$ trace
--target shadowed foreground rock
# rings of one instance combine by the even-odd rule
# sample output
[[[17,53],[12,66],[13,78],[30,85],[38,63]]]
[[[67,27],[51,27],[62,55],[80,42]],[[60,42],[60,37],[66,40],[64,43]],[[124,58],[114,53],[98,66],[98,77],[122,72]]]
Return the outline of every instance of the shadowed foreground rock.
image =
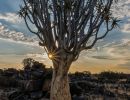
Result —
[[[11,68],[3,70],[0,70],[0,100],[49,100],[50,94],[50,89],[52,74],[52,68],[45,68],[45,65],[34,60],[30,58],[26,59],[24,59],[23,62],[24,67],[23,70],[18,70]],[[86,72],[79,73],[81,72],[77,72],[74,74],[69,74],[70,84],[70,89],[72,97],[73,100],[96,100],[94,99],[103,100],[120,100],[129,100],[130,98],[130,75],[128,74],[119,73],[107,72],[103,72],[99,74],[92,75],[91,73],[86,71]],[[117,78],[112,78],[115,77]]]

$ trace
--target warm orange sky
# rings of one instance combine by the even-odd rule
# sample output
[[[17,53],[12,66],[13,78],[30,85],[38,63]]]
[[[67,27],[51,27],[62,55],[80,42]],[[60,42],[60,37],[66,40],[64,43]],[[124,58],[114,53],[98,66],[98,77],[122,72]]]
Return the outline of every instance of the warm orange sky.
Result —
[[[97,57],[99,56],[93,56],[99,54],[98,52],[100,51],[95,51],[94,49],[92,50],[87,52],[87,51],[82,52],[80,55],[79,59],[77,61],[73,62],[72,66],[71,64],[70,72],[80,71],[78,72],[85,71],[90,71],[92,73],[98,73],[102,71],[110,71],[108,70],[118,72],[130,73],[129,66],[124,66],[122,65],[127,63],[126,60],[121,59],[117,58],[113,58],[116,56],[109,57],[112,59],[103,58],[105,57],[100,56],[104,52],[100,53],[99,58]],[[41,62],[42,62],[47,65],[47,67],[53,66],[52,65],[51,60],[49,60],[47,55],[46,53],[40,54],[41,53],[33,54],[35,53],[31,54],[32,53],[25,55],[3,55],[1,56],[0,54],[0,68],[9,68],[11,67],[16,68],[18,69],[23,67],[21,62],[22,62],[23,59],[26,58],[30,57]],[[37,49],[39,47],[32,46]],[[43,49],[38,49],[42,52]],[[20,46],[21,46],[21,44],[17,44]],[[35,51],[34,48],[33,50]],[[100,58],[102,57],[102,59]],[[28,48],[28,45],[27,46]]]
[[[98,73],[102,71],[110,71],[119,72],[130,73],[130,70],[128,70],[128,67],[115,66],[110,64],[108,66],[107,63],[105,67],[105,65],[102,65],[98,64],[98,66],[93,64],[89,64],[89,63],[85,65],[84,63],[84,65],[79,63],[78,64],[78,60],[72,64],[70,68],[70,72],[73,72],[71,73],[78,71],[79,72],[86,71],[90,71],[92,73]],[[20,67],[20,69],[24,67],[23,66],[20,62],[18,63],[16,63],[12,62],[14,63],[10,63],[4,64],[6,63],[1,64],[3,63],[0,64],[0,68],[13,68],[11,67],[19,69]],[[45,64],[47,64],[47,67],[50,67],[52,65],[51,62],[51,61]],[[46,62],[45,60],[44,64]]]

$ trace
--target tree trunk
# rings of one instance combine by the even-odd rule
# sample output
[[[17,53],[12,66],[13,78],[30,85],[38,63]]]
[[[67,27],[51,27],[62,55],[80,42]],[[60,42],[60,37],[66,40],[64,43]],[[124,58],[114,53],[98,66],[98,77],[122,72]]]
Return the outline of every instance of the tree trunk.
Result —
[[[69,84],[68,75],[68,71],[70,66],[70,62],[69,64],[68,59],[66,60],[62,60],[62,58],[59,62],[58,61],[56,65],[53,61],[53,63],[54,67],[52,80],[51,87],[51,93],[50,100],[71,100],[71,97]]]

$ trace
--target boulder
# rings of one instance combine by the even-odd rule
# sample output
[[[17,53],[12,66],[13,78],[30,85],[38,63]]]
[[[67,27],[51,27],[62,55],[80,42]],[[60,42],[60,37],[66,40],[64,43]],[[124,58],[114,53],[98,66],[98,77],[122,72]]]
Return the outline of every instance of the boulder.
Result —
[[[25,91],[38,91],[42,89],[42,84],[43,84],[42,80],[28,80],[25,85]]]
[[[42,98],[43,94],[42,91],[34,91],[36,92],[32,92],[30,93],[30,97],[32,100],[36,99],[35,100],[41,99],[39,98]]]
[[[6,93],[2,90],[0,90],[0,100],[9,100]]]
[[[43,91],[50,91],[51,85],[51,79],[48,79],[44,80],[44,82],[42,88]]]

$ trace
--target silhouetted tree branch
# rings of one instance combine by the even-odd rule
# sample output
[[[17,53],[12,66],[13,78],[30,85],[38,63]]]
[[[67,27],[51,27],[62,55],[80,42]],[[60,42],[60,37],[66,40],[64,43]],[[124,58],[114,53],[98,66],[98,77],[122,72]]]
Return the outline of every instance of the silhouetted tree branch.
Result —
[[[23,0],[24,4],[23,8],[21,5],[21,11],[20,9],[19,15],[24,18],[26,24],[28,28],[32,33],[36,34],[47,49],[48,52],[52,50],[53,49],[54,50],[62,48],[63,49],[68,53],[74,54],[75,58],[79,53],[80,51],[86,49],[90,49],[94,46],[97,41],[98,40],[104,38],[108,33],[110,31],[117,25],[116,19],[113,20],[110,10],[113,0]],[[99,37],[98,35],[99,33],[99,29],[102,27],[103,23],[105,27],[106,25],[106,32]],[[31,23],[35,25],[37,29],[37,33],[30,27]],[[87,46],[88,42],[91,39],[91,41],[93,41],[91,45]]]

